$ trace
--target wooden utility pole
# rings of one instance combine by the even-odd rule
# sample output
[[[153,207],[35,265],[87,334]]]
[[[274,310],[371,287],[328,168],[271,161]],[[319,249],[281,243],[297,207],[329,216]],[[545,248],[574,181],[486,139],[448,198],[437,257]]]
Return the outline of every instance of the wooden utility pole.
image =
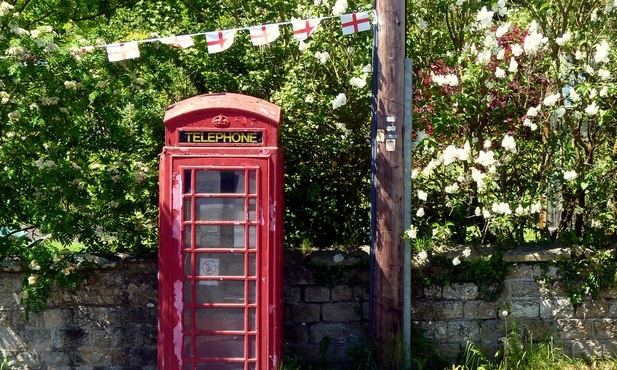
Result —
[[[383,368],[394,368],[403,358],[402,332],[403,284],[403,212],[404,170],[403,151],[411,148],[403,148],[403,127],[405,108],[404,95],[405,21],[405,0],[376,0],[377,25],[376,29],[374,59],[374,77],[377,81],[374,85],[373,152],[373,171],[372,272],[372,311],[371,332],[377,354]]]

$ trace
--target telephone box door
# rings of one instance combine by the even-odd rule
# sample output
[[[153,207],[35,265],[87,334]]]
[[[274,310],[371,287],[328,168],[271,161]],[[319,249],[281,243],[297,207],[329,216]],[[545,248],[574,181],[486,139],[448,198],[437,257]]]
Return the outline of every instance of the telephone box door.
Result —
[[[182,236],[178,248],[181,252],[182,274],[182,297],[181,302],[182,330],[174,334],[174,342],[182,344],[182,369],[267,369],[268,365],[266,340],[270,323],[268,308],[273,293],[270,287],[269,265],[272,257],[267,249],[269,233],[268,217],[264,213],[270,208],[267,190],[270,158],[243,158],[240,162],[236,158],[220,157],[179,158],[173,160],[174,187],[172,193],[173,213],[181,215]],[[258,358],[266,361],[259,365]]]

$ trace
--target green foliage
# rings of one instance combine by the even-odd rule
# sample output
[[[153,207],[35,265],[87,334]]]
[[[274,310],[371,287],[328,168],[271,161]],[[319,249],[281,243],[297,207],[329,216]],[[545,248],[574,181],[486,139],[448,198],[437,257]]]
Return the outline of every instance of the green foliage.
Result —
[[[89,268],[95,266],[93,256],[86,254],[76,254],[66,250],[60,250],[54,247],[42,237],[34,240],[28,236],[28,233],[21,233],[17,231],[0,236],[0,259],[7,258],[17,258],[15,262],[19,263],[26,272],[23,283],[21,301],[25,310],[26,318],[28,318],[30,313],[45,309],[47,302],[53,291],[59,289],[75,290],[87,275]],[[21,235],[14,238],[13,235]]]
[[[543,279],[550,284],[558,283],[564,290],[566,296],[574,308],[580,307],[586,300],[599,298],[601,293],[610,289],[614,289],[617,284],[617,257],[614,249],[607,250],[603,248],[585,248],[578,246],[571,247],[572,253],[572,258],[549,263],[546,267],[553,266],[557,267],[559,272],[558,276],[552,276],[545,273]]]
[[[343,37],[336,21],[324,22],[310,40],[299,45],[285,26],[279,39],[266,47],[253,47],[246,32],[238,32],[233,48],[221,54],[209,54],[203,37],[195,37],[195,46],[182,51],[159,43],[140,43],[141,58],[110,64],[103,48],[79,48],[85,46],[270,23],[331,13],[330,5],[317,2],[309,5],[285,1],[129,1],[123,0],[74,2],[35,0],[2,5],[0,21],[6,31],[0,42],[0,48],[7,57],[0,59],[0,181],[0,225],[15,228],[31,225],[66,245],[79,241],[91,252],[147,252],[157,248],[157,167],[163,140],[162,118],[166,107],[192,95],[215,92],[239,92],[268,100],[283,106],[285,119],[281,134],[286,157],[286,244],[294,248],[307,239],[314,246],[362,244],[368,242],[369,138],[370,79],[371,32]],[[370,9],[372,4],[366,1],[349,1],[349,11]],[[339,93],[346,93],[348,104],[334,109],[332,102]],[[360,78],[367,83],[363,89],[350,84],[350,77]]]
[[[595,296],[599,290],[613,284],[611,252],[617,229],[615,165],[615,62],[614,6],[595,1],[576,1],[560,6],[542,0],[516,3],[448,0],[432,2],[412,1],[407,8],[408,35],[406,44],[414,57],[415,68],[412,214],[412,226],[406,233],[413,247],[416,261],[424,261],[426,268],[449,264],[432,257],[450,245],[491,245],[501,249],[530,242],[567,243],[574,237],[578,244],[597,252],[595,256],[576,257],[565,266],[569,295],[574,302]],[[450,261],[458,265],[461,255],[449,254]],[[473,267],[481,276],[483,269],[480,265]]]
[[[494,359],[488,357],[469,341],[462,354],[458,365],[452,366],[450,370],[470,370],[474,369],[493,370],[550,370],[592,368],[582,360],[571,358],[565,354],[563,349],[551,338],[539,342],[533,338],[533,334],[518,327],[512,320],[505,320],[505,334],[502,347]],[[612,368],[615,364],[607,358],[604,367],[601,363],[597,363],[598,368]]]

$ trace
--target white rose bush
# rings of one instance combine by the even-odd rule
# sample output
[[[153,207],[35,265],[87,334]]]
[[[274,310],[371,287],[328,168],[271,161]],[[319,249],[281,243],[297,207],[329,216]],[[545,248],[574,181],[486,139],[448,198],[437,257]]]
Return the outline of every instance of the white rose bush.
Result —
[[[412,210],[423,209],[422,218],[414,212],[412,242],[415,253],[439,249],[449,245],[517,245],[532,242],[583,243],[601,251],[614,241],[617,224],[617,186],[616,169],[617,149],[615,111],[615,29],[616,3],[575,1],[556,6],[554,2],[533,1],[513,4],[500,1],[489,7],[474,1],[448,1],[437,4],[414,2],[409,8],[410,47],[415,51],[414,101],[413,194],[421,192],[428,195],[423,200],[412,196]],[[450,264],[457,265],[466,260],[460,253]]]

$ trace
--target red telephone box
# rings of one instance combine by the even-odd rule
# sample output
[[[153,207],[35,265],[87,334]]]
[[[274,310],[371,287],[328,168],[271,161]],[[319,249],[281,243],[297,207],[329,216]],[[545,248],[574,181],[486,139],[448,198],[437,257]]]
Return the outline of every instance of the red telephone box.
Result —
[[[235,94],[209,94],[189,98],[169,107],[165,115],[165,144],[160,159],[159,332],[158,349],[158,368],[162,370],[237,369],[276,369],[280,363],[282,315],[281,299],[282,265],[283,157],[278,144],[278,128],[281,121],[281,111],[278,106],[253,97]]]

